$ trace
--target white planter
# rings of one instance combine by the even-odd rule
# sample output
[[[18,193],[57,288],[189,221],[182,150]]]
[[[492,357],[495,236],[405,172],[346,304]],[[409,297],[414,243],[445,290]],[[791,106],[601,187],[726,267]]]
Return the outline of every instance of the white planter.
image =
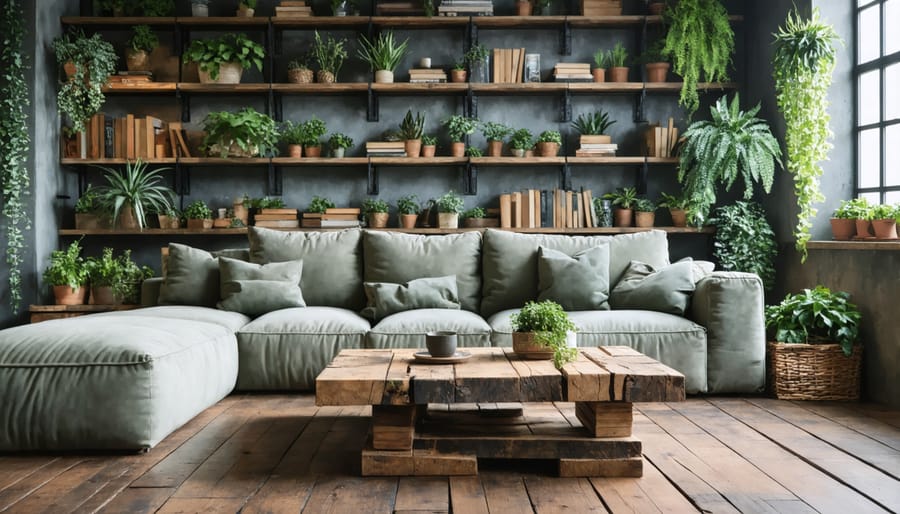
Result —
[[[212,83],[221,84],[240,84],[243,69],[241,65],[237,63],[224,63],[220,65],[218,80],[212,80],[208,72],[204,72],[202,69],[198,69],[199,78],[201,83],[208,84]]]
[[[394,73],[389,70],[377,70],[374,75],[376,83],[394,83]]]
[[[438,213],[438,222],[439,228],[445,228],[454,229],[458,228],[459,213]]]
[[[199,17],[208,17],[208,5],[204,4],[192,4],[191,6],[192,16]]]

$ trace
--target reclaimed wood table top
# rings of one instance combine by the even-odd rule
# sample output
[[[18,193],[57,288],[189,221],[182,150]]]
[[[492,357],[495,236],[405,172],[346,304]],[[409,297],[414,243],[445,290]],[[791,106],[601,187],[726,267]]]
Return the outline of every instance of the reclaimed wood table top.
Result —
[[[557,371],[551,360],[528,360],[520,358],[509,348],[460,348],[473,356],[467,360],[456,364],[423,364],[415,361],[414,354],[422,349],[344,349],[316,379],[316,405],[404,405],[436,403],[537,402],[557,401],[578,402],[648,402],[685,400],[684,376],[677,371],[628,347],[580,348],[577,360]]]

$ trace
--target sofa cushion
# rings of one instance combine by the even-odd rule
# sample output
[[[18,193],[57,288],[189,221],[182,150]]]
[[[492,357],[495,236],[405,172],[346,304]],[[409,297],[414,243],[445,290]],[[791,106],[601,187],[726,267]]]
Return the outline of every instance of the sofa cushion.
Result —
[[[352,311],[340,308],[314,307],[284,309],[264,314],[241,328],[237,334],[239,361],[237,390],[311,390],[315,387],[315,378],[343,348],[362,348],[370,325],[368,321]]]
[[[176,243],[170,243],[168,249],[168,256],[166,260],[166,271],[160,291],[159,304],[164,305],[188,305],[210,307],[214,308],[219,299],[219,264],[216,256],[207,251]]]
[[[609,309],[607,299],[609,295],[609,245],[604,244],[578,252],[571,256],[561,252],[540,246],[538,254],[539,301],[552,300],[558,303],[566,310],[580,310]]]
[[[371,282],[403,283],[417,278],[455,275],[461,308],[474,312],[478,312],[481,293],[481,236],[479,232],[466,232],[448,235],[432,236],[366,230],[363,239],[365,262],[364,281]]]
[[[409,310],[427,308],[460,309],[455,275],[441,277],[430,277],[412,280],[406,283],[400,284],[377,282],[364,282],[364,287],[369,305],[361,312],[364,317],[378,321],[391,314]]]
[[[367,337],[367,348],[419,348],[425,346],[425,333],[432,331],[453,331],[458,333],[458,345],[464,347],[490,347],[490,327],[485,320],[476,314],[465,310],[439,309],[418,309],[398,313],[387,317],[373,327]]]
[[[694,290],[693,265],[692,260],[683,260],[676,263],[656,269],[645,263],[637,261],[632,262],[622,279],[610,293],[609,302],[613,309],[640,309],[661,312],[683,316],[688,308],[691,296]]]
[[[250,226],[249,233],[251,262],[262,264],[295,260],[304,260],[301,287],[307,305],[339,307],[357,311],[366,306],[362,286],[362,274],[361,231],[357,229],[329,232],[284,232]]]
[[[302,260],[269,263],[263,265],[245,262],[220,256],[220,288],[221,300],[217,305],[218,309],[240,312],[253,317],[279,309],[293,307],[304,307],[305,304],[300,286],[303,262]]]

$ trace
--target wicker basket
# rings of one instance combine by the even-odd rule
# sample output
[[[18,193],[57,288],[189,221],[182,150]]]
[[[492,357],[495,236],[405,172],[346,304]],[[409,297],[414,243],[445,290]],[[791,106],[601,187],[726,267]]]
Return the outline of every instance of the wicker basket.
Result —
[[[839,344],[788,344],[769,341],[767,348],[768,376],[771,390],[778,399],[791,400],[859,400],[862,350],[861,345],[855,345],[850,356],[845,356]]]

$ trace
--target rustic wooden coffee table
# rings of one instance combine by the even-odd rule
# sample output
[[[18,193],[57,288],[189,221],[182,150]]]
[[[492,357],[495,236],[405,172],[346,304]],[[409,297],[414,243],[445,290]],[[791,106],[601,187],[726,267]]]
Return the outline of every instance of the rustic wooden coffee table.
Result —
[[[549,360],[522,360],[508,348],[464,348],[473,356],[465,362],[450,365],[420,364],[413,358],[418,349],[343,350],[316,379],[316,404],[322,406],[373,405],[371,437],[362,454],[362,475],[477,475],[477,458],[526,459],[552,459],[558,462],[560,476],[638,476],[642,475],[641,442],[632,435],[632,402],[680,401],[684,399],[684,375],[628,347],[580,348],[578,360],[558,371]]]

